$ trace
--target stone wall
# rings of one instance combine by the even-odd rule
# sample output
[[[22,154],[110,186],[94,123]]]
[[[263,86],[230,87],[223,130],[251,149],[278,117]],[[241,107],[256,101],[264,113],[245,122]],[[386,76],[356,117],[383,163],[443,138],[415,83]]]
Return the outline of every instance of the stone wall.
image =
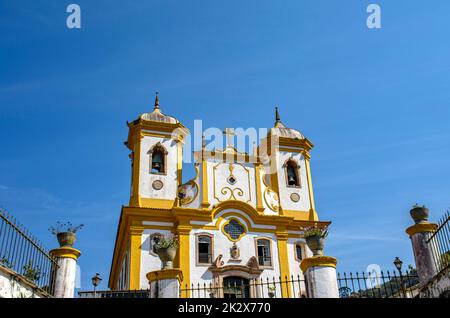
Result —
[[[434,277],[421,289],[420,294],[420,298],[450,298],[450,266],[449,266],[443,270]]]
[[[46,298],[51,297],[46,292],[35,285],[20,275],[6,267],[0,265],[0,298]]]

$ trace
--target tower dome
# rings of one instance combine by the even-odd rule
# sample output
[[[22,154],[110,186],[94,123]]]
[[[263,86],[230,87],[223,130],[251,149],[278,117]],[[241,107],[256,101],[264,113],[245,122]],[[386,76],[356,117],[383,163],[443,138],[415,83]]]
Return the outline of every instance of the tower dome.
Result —
[[[160,109],[159,104],[159,94],[157,91],[156,95],[154,108],[153,112],[149,113],[145,113],[140,116],[140,119],[147,121],[158,122],[174,124],[180,123],[179,122],[176,118],[163,114]]]
[[[299,131],[295,129],[285,127],[283,123],[281,122],[278,110],[278,107],[275,107],[275,111],[276,119],[274,126],[274,127],[269,130],[269,135],[288,138],[297,139],[305,139],[305,136]]]

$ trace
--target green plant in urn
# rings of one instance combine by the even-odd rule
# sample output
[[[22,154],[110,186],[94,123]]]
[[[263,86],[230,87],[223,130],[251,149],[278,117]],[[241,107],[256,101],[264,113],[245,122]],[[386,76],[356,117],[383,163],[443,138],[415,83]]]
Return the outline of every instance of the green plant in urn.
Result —
[[[304,237],[307,245],[313,253],[313,256],[322,256],[323,254],[325,239],[328,235],[328,227],[326,226],[320,227],[316,225],[314,226],[305,228],[304,231]]]
[[[153,238],[154,243],[153,247],[155,251],[159,257],[162,263],[162,269],[173,269],[173,261],[175,258],[179,245],[179,241],[178,236],[174,235],[160,235]]]
[[[76,232],[85,226],[83,225],[85,224],[76,225],[78,226],[73,226],[71,222],[64,223],[58,222],[54,228],[53,226],[49,228],[49,230],[52,234],[56,235],[60,247],[72,247],[76,240]]]

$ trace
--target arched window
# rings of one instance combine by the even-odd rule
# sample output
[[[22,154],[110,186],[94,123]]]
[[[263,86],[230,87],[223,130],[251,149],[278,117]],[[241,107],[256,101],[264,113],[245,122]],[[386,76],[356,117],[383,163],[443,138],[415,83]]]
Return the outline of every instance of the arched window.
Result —
[[[197,236],[197,263],[200,264],[211,264],[212,262],[213,255],[212,254],[213,244],[212,235],[202,234]]]
[[[304,257],[304,249],[303,244],[299,243],[296,243],[295,246],[295,259],[298,261],[302,261]]]
[[[291,159],[286,162],[285,167],[286,171],[284,172],[286,173],[287,185],[293,187],[300,187],[299,168],[297,164],[294,160]]]
[[[150,172],[154,174],[165,174],[166,172],[166,158],[168,153],[164,147],[159,141],[149,152],[150,156],[150,160],[151,164],[150,168]]]
[[[261,266],[271,267],[272,265],[271,250],[271,244],[269,239],[257,239],[256,243],[257,251],[256,249],[257,254],[258,264]]]

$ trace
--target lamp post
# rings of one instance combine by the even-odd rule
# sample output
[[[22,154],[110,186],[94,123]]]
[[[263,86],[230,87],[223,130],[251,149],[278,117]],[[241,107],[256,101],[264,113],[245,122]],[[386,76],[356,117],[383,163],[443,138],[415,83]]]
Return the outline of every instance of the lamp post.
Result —
[[[402,265],[403,263],[399,257],[396,257],[394,261],[395,262],[393,262],[399,273],[400,277],[400,286],[403,298],[406,298],[406,294],[403,283],[403,277],[401,269],[402,269]]]
[[[95,276],[90,279],[92,279],[92,283],[94,287],[94,298],[96,298],[96,287],[101,283],[102,279],[103,278],[101,278],[99,273],[95,273],[97,274]]]

